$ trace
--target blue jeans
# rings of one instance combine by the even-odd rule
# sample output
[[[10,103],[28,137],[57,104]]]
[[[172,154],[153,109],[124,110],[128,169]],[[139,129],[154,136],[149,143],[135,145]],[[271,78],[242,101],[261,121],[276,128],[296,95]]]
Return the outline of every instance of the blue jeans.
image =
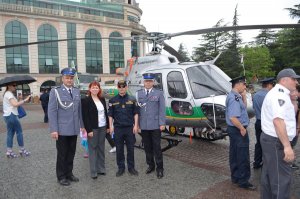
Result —
[[[10,116],[4,116],[4,120],[6,124],[7,128],[7,148],[12,148],[13,146],[13,140],[15,132],[17,134],[17,138],[18,144],[20,147],[24,147],[23,137],[22,128],[18,118],[17,117],[17,116],[12,113],[11,114]]]

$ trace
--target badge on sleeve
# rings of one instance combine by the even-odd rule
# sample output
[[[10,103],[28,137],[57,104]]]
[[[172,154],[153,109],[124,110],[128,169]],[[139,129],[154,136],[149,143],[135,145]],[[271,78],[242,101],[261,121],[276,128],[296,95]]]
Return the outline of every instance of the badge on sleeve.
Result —
[[[280,99],[278,99],[278,102],[280,106],[283,106],[285,102],[284,100]]]
[[[279,92],[283,92],[284,94],[284,90],[280,88],[278,90]]]
[[[235,96],[235,100],[238,101],[239,101],[239,98],[236,94]]]

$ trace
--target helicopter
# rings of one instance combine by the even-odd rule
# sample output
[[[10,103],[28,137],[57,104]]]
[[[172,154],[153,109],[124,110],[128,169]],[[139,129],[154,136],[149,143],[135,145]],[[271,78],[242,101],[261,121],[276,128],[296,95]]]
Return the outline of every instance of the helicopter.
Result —
[[[186,35],[196,35],[214,32],[255,29],[290,28],[300,28],[300,24],[269,24],[265,25],[228,26],[194,30],[169,34],[155,32],[131,37],[114,37],[114,39],[149,41],[153,43],[153,51],[143,57],[131,58],[126,68],[121,68],[117,69],[117,74],[122,75],[128,84],[128,93],[135,96],[136,91],[143,88],[143,79],[142,74],[147,73],[151,73],[155,74],[155,88],[163,90],[166,104],[166,123],[168,127],[168,131],[170,135],[181,134],[211,141],[222,139],[227,135],[226,131],[225,110],[225,102],[227,95],[231,90],[230,77],[214,64],[219,56],[212,60],[198,63],[194,62],[184,62],[179,53],[163,41],[179,36]],[[73,38],[69,39],[51,40],[0,46],[0,49],[43,43],[56,42],[72,40],[83,40],[86,38]],[[247,100],[248,106],[247,110],[250,117],[254,117],[251,94],[247,93]],[[112,96],[116,94],[115,89],[111,85],[108,87],[104,85],[103,89],[107,96]],[[161,53],[162,48],[172,55],[165,55]],[[186,132],[184,128],[192,128],[193,132]],[[111,39],[109,38],[100,38],[103,39]]]

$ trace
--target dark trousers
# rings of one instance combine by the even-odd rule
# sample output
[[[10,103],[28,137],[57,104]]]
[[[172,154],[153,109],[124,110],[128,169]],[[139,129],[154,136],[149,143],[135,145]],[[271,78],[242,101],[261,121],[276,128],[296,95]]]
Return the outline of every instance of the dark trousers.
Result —
[[[57,155],[56,172],[58,180],[60,180],[69,177],[74,174],[72,173],[73,167],[73,163],[76,150],[77,139],[77,135],[73,136],[60,136],[59,134],[57,142],[56,140]]]
[[[142,130],[141,132],[142,138],[144,145],[145,152],[146,156],[146,161],[149,167],[154,168],[155,168],[155,163],[156,161],[156,171],[163,171],[163,157],[161,147],[161,134],[160,129],[155,129],[157,130]],[[154,159],[155,157],[155,162],[154,163]]]
[[[263,132],[260,139],[263,153],[263,166],[261,176],[261,199],[290,199],[290,190],[292,178],[292,168],[290,167],[290,163],[288,163],[283,160],[284,156],[284,150],[283,146],[278,138],[270,136],[264,133]]]
[[[260,142],[260,137],[262,132],[261,125],[261,120],[256,120],[255,127],[256,137],[256,141],[257,141],[255,145],[254,161],[253,166],[256,167],[260,166],[262,162],[262,150]]]
[[[115,145],[114,141],[109,133],[106,133],[106,138],[112,148],[116,146]]]
[[[116,154],[117,164],[119,169],[125,169],[125,164],[124,147],[124,143],[126,144],[127,150],[127,162],[128,170],[133,169],[135,168],[134,159],[134,150],[135,136],[133,133],[133,127],[131,126],[129,127],[115,127],[114,132],[114,136],[116,148]]]
[[[231,174],[231,178],[232,182],[237,183],[240,185],[247,184],[251,174],[250,170],[250,166],[249,145],[249,137],[247,132],[245,136],[242,136],[239,129],[235,127],[231,126],[228,126],[227,131],[230,138],[230,144],[229,159]]]
[[[44,113],[44,123],[48,123],[48,106],[42,106]]]

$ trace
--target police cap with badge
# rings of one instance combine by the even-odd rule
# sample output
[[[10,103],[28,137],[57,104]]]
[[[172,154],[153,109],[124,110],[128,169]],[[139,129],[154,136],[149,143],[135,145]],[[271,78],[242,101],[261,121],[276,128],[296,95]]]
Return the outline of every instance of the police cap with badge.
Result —
[[[117,84],[118,88],[125,88],[127,86],[127,82],[124,80],[119,80]]]
[[[143,79],[146,80],[154,80],[155,76],[155,74],[151,73],[144,73],[143,75]]]
[[[233,79],[229,81],[232,83],[232,88],[235,84],[240,83],[246,83],[246,79],[245,76],[242,76],[234,78]]]
[[[74,76],[76,73],[76,69],[72,68],[68,68],[70,67],[66,68],[65,68],[61,70],[62,77],[63,76]]]

